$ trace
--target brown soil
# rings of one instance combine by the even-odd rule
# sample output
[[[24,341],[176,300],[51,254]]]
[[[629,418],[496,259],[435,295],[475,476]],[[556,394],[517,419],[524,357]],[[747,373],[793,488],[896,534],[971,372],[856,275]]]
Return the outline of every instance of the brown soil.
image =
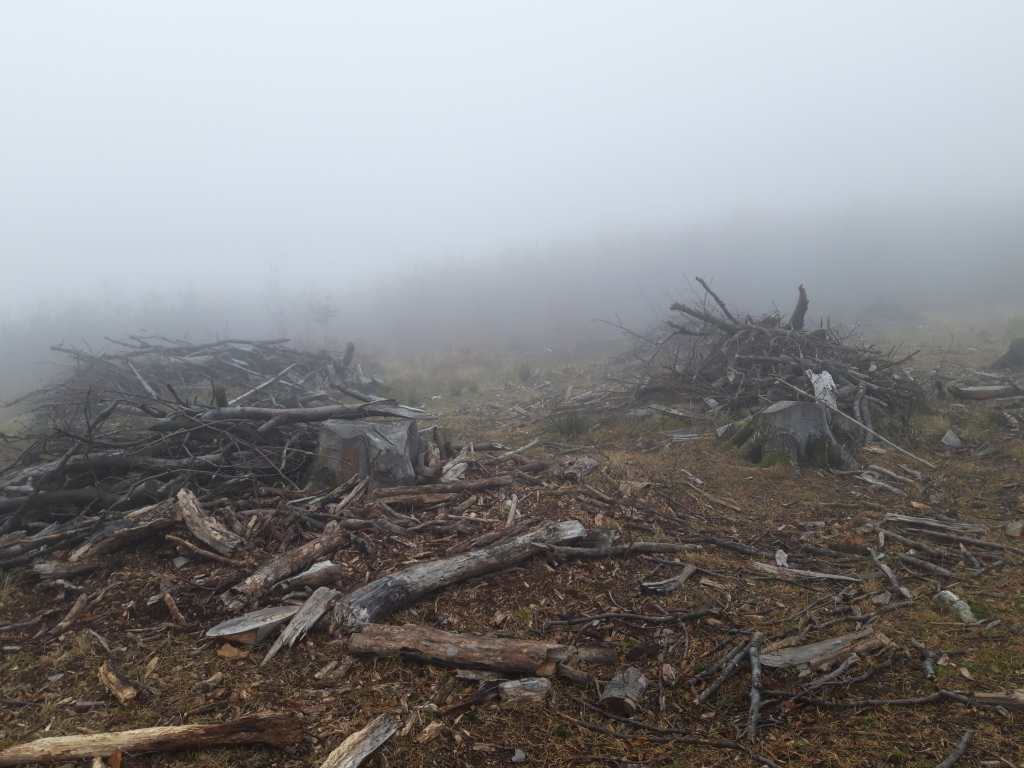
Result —
[[[596,703],[598,694],[557,678],[546,706],[507,708],[491,702],[458,716],[441,717],[427,703],[454,671],[393,658],[349,658],[345,641],[318,625],[307,640],[260,668],[265,644],[243,659],[223,659],[203,632],[230,616],[215,595],[193,587],[194,579],[217,570],[201,560],[175,569],[176,547],[156,537],[135,549],[110,555],[101,569],[74,582],[103,596],[62,635],[42,635],[65,615],[78,596],[74,590],[42,585],[26,567],[4,573],[0,582],[0,626],[43,615],[39,624],[0,633],[0,746],[41,737],[221,720],[261,710],[302,715],[306,741],[293,752],[260,747],[211,749],[204,752],[126,756],[123,765],[317,766],[342,739],[384,711],[396,714],[407,726],[366,763],[378,766],[495,766],[508,764],[516,748],[526,753],[526,765],[620,766],[625,765],[733,766],[754,764],[746,753],[715,746],[670,741],[672,737],[612,721],[569,697]],[[808,469],[802,477],[743,464],[729,446],[705,437],[652,453],[647,448],[665,445],[663,420],[594,416],[600,427],[564,450],[601,462],[584,481],[616,500],[606,509],[572,494],[551,494],[563,481],[543,476],[544,486],[516,488],[522,514],[538,520],[578,519],[590,528],[602,523],[617,530],[621,540],[674,541],[710,535],[766,551],[785,550],[795,568],[860,576],[846,603],[868,613],[879,609],[868,597],[889,586],[870,558],[857,553],[810,554],[806,544],[820,548],[861,535],[874,547],[878,540],[858,528],[889,513],[950,516],[987,526],[990,540],[1022,546],[1000,532],[1006,522],[1020,519],[1024,498],[1021,437],[1001,431],[982,405],[939,404],[916,434],[900,436],[900,443],[939,466],[899,497],[842,474]],[[673,557],[707,569],[671,595],[643,596],[637,580],[679,572],[646,556],[564,563],[538,558],[517,569],[458,585],[389,618],[463,632],[501,632],[524,638],[611,642],[623,655],[642,643],[655,643],[655,652],[633,661],[653,683],[634,718],[648,724],[691,731],[690,739],[736,740],[748,714],[749,668],[739,670],[710,704],[698,705],[692,675],[713,665],[734,642],[735,629],[774,634],[803,627],[802,610],[848,585],[824,581],[772,579],[751,569],[752,557],[707,544],[702,550]],[[1024,688],[1024,577],[1020,568],[1002,566],[974,579],[961,568],[951,588],[970,603],[982,624],[968,627],[938,611],[930,599],[938,582],[890,561],[902,583],[916,594],[912,607],[880,615],[871,626],[892,641],[891,665],[864,682],[820,689],[816,696],[834,702],[918,697],[943,688],[963,693]],[[1024,764],[1021,714],[986,711],[950,702],[918,706],[836,707],[804,705],[770,697],[765,700],[758,740],[742,742],[755,752],[786,766],[932,766],[950,753],[968,728],[978,733],[960,766]],[[518,388],[480,392],[430,403],[454,436],[520,445],[542,434],[547,422],[537,416],[517,417],[508,408],[536,395]],[[341,589],[351,588],[411,560],[440,556],[457,539],[424,533],[397,537],[369,531],[374,555],[348,545],[331,558],[345,566]],[[562,617],[620,612],[651,615],[714,608],[720,618],[670,626],[682,641],[666,655],[680,682],[665,686],[665,711],[658,710],[660,625],[634,620],[602,620],[595,626],[548,626]],[[100,683],[95,671],[110,658],[127,678],[154,687],[139,703],[121,707]],[[824,603],[811,614],[818,623],[845,616],[850,619],[807,633],[806,643],[854,630],[851,613],[825,613],[838,603]],[[764,689],[797,691],[811,679],[791,670],[765,669]],[[944,658],[935,680],[926,679],[911,636]],[[945,452],[937,440],[949,425],[958,428],[975,450]],[[910,461],[890,450],[857,457],[896,471]],[[505,505],[492,493],[473,512],[503,520]],[[175,626],[160,595],[171,592],[188,624]],[[860,675],[887,657],[884,650],[855,664],[847,677]],[[273,534],[247,554],[265,558],[276,544]],[[220,671],[225,677],[209,694],[195,686]],[[246,501],[269,509],[284,502],[265,494]],[[536,459],[561,452],[549,445],[528,454]],[[615,669],[597,667],[587,670],[606,682]],[[332,661],[344,674],[315,678]],[[468,683],[456,687],[448,702],[476,689]],[[906,551],[890,540],[888,554]],[[436,511],[407,513],[427,520]],[[953,553],[958,545],[932,542]]]

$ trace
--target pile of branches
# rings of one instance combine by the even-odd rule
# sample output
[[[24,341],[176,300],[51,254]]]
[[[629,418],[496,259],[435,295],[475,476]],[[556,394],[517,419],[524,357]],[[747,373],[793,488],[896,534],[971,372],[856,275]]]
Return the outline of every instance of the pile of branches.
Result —
[[[670,307],[679,317],[666,322],[666,332],[659,338],[643,337],[644,350],[637,355],[641,369],[631,393],[634,400],[650,395],[670,395],[690,401],[697,410],[712,411],[724,410],[733,415],[743,415],[783,400],[793,400],[801,397],[794,387],[814,397],[807,374],[828,372],[834,380],[841,409],[871,428],[872,416],[906,424],[914,403],[920,394],[920,386],[900,367],[914,355],[898,356],[895,349],[883,352],[826,323],[815,329],[804,328],[809,301],[801,284],[797,305],[787,319],[776,311],[757,319],[735,314],[704,280],[697,278],[705,293],[703,302],[696,306],[675,302]]]
[[[368,393],[380,383],[366,376],[354,361],[354,346],[350,343],[343,354],[302,351],[286,346],[287,340],[253,341],[229,339],[205,344],[191,344],[154,337],[134,337],[123,352],[97,355],[83,350],[55,346],[74,361],[60,381],[21,399],[26,414],[17,435],[3,435],[7,465],[0,468],[0,535],[25,527],[42,528],[102,509],[121,513],[169,498],[188,485],[223,494],[264,485],[298,491],[315,452],[319,421],[375,417],[424,418],[426,413]]]

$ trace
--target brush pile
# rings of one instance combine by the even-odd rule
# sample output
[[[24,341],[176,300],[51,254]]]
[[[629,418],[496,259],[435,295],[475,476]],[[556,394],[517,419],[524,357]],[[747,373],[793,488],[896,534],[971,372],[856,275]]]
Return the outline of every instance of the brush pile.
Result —
[[[98,355],[64,347],[53,348],[70,356],[74,363],[59,382],[24,398],[29,414],[18,436],[5,436],[7,453],[17,457],[0,471],[0,535],[15,530],[37,510],[66,510],[55,519],[74,519],[81,509],[125,511],[168,499],[188,484],[217,494],[264,485],[298,491],[315,451],[319,423],[329,419],[395,418],[412,419],[428,417],[424,412],[366,393],[381,383],[363,374],[350,343],[343,355],[301,351],[284,345],[288,340],[252,341],[230,339],[206,344],[189,344],[156,337],[133,337],[123,353]],[[346,396],[360,402],[352,405],[340,401]],[[53,523],[50,516],[35,525]]]
[[[874,419],[906,424],[915,400],[920,396],[920,385],[900,367],[914,355],[898,356],[895,349],[883,352],[825,323],[812,331],[803,326],[809,301],[802,285],[797,305],[788,319],[775,312],[755,320],[748,315],[739,319],[702,279],[698,279],[706,294],[700,307],[674,302],[670,308],[681,316],[666,323],[671,332],[659,340],[647,339],[638,357],[640,373],[632,393],[634,400],[650,395],[670,395],[689,402],[687,414],[697,416],[720,411],[740,417],[781,401],[800,399],[797,389],[814,399],[808,373],[831,375],[840,409],[870,429]]]

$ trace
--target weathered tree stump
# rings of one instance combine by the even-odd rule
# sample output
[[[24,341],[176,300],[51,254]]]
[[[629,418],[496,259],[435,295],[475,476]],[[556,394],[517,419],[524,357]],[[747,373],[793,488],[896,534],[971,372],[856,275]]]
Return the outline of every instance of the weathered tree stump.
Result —
[[[861,467],[836,440],[827,422],[827,410],[823,404],[792,401],[780,401],[749,418],[737,430],[731,441],[739,447],[741,457],[765,467],[789,464],[797,472],[806,467],[833,468],[843,470],[857,470]]]
[[[1008,350],[990,366],[994,370],[1024,370],[1024,338],[1017,338],[1012,341]]]

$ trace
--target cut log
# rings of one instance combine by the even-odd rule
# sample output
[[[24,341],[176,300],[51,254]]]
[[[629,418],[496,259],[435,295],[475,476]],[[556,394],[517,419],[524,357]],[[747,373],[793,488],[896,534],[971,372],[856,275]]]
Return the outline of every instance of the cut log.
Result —
[[[638,669],[630,667],[615,676],[604,688],[599,703],[608,712],[623,717],[632,717],[638,705],[647,689],[649,683],[647,679]]]
[[[222,556],[230,558],[234,552],[243,542],[242,538],[214,519],[203,510],[195,494],[185,488],[178,492],[177,497],[180,513],[187,526],[194,536]]]
[[[452,666],[484,669],[548,677],[556,673],[558,664],[576,657],[575,647],[548,642],[474,634],[460,634],[409,624],[402,626],[368,624],[350,636],[349,651],[354,654],[370,654],[380,656],[398,655],[424,662]]]
[[[23,763],[65,761],[98,757],[104,758],[118,751],[130,753],[159,752],[220,746],[265,743],[280,747],[295,745],[302,740],[302,727],[299,718],[282,715],[251,715],[220,724],[155,727],[119,732],[44,738],[0,750],[0,766],[13,766]]]
[[[827,410],[823,404],[792,401],[780,401],[753,416],[738,428],[732,442],[739,447],[741,457],[765,467],[788,464],[796,473],[806,467],[833,468],[847,471],[860,469],[859,465],[836,440],[827,422]]]
[[[382,714],[364,728],[352,734],[327,757],[319,768],[357,768],[368,757],[388,740],[400,728],[400,722],[388,714]]]
[[[417,601],[429,593],[472,577],[507,568],[534,556],[539,547],[577,540],[586,533],[582,524],[574,520],[555,523],[548,523],[532,531],[504,540],[486,548],[458,554],[402,569],[346,594],[335,606],[332,627],[334,632],[351,632],[366,624],[377,621]]]
[[[128,514],[120,519],[107,522],[88,539],[84,544],[73,552],[69,558],[70,562],[77,562],[88,557],[99,557],[121,548],[132,542],[167,529],[175,524],[177,517],[177,503],[171,499],[154,505],[144,507]]]
[[[994,370],[1024,370],[1024,338],[1013,339],[1008,350],[990,366]]]
[[[221,599],[230,610],[238,610],[251,600],[262,594],[279,581],[334,552],[350,540],[350,534],[329,524],[323,534],[291,551],[260,565],[251,575],[222,596]]]

